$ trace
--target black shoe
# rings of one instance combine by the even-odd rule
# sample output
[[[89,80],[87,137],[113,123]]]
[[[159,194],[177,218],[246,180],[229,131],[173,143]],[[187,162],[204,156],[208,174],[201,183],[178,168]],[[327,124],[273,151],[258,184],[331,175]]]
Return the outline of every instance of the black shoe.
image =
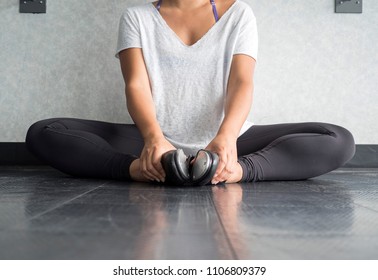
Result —
[[[211,184],[211,180],[213,177],[217,168],[219,161],[218,155],[214,153],[207,150],[199,150],[196,155],[193,162],[191,170],[191,185],[204,185]]]
[[[182,149],[174,150],[168,152],[163,155],[161,161],[164,169],[166,173],[166,183],[176,185],[199,185],[197,186],[205,185],[211,183],[211,180],[215,173],[219,160],[218,155],[206,150],[202,150],[198,151],[196,157],[190,156],[186,156]],[[194,162],[191,164],[192,160]]]
[[[165,153],[162,155],[161,162],[166,173],[165,182],[169,184],[178,185],[188,185],[190,182],[190,174],[189,169],[191,157],[186,156],[182,149],[174,150]]]

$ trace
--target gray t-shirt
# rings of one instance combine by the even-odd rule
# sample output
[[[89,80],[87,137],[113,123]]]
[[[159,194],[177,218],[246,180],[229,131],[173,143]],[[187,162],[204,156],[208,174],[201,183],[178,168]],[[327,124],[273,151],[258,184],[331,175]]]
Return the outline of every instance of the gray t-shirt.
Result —
[[[190,46],[186,45],[168,25],[152,3],[127,8],[120,20],[116,58],[120,51],[129,48],[141,48],[149,77],[152,94],[156,110],[156,117],[166,138],[177,148],[182,148],[188,154],[193,154],[199,149],[204,148],[215,136],[224,117],[224,109],[227,86],[233,55],[238,54],[248,55],[256,59],[258,42],[256,22],[253,12],[249,5],[244,2],[237,0],[199,41]],[[253,125],[247,120],[241,130],[240,135]]]

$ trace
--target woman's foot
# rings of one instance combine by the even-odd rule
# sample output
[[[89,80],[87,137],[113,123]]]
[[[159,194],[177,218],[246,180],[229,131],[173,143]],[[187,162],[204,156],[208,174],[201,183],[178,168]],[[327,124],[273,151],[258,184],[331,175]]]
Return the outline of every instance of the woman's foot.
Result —
[[[243,175],[243,171],[241,166],[238,162],[235,171],[231,174],[230,178],[225,182],[228,183],[237,183],[241,180]]]
[[[141,171],[140,168],[140,159],[135,159],[131,164],[129,170],[130,176],[133,181],[144,182],[150,182],[150,180],[143,176]]]
[[[144,182],[150,182],[150,180],[143,176],[140,169],[140,161],[141,160],[137,159],[131,163],[129,171],[130,173],[131,178],[133,181]],[[235,172],[232,173],[230,177],[226,182],[227,183],[237,183],[241,180],[243,175],[243,171],[241,166],[238,162],[236,167]]]

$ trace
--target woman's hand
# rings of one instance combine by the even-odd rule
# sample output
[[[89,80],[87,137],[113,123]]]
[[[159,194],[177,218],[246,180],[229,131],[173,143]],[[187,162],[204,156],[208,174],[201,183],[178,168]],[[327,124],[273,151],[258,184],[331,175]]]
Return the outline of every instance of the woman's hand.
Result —
[[[143,176],[149,180],[153,181],[164,182],[166,174],[165,173],[161,163],[161,156],[166,152],[176,149],[170,142],[163,137],[153,138],[145,140],[145,144],[140,157],[140,170]]]
[[[140,48],[131,48],[121,51],[119,54],[122,72],[126,84],[125,91],[128,111],[134,122],[139,129],[144,139],[145,144],[139,159],[134,161],[130,167],[130,176],[137,181],[145,181],[149,180],[164,181],[165,177],[165,173],[160,162],[162,154],[170,150],[176,149],[164,137],[156,117],[156,113],[154,101],[152,95],[149,78],[142,51]]]
[[[219,134],[207,145],[206,149],[211,151],[217,153],[219,157],[219,163],[216,171],[214,176],[212,180],[212,184],[216,184],[219,182],[229,181],[233,181],[234,178],[240,167],[237,161],[237,156],[236,139],[229,135]]]
[[[219,182],[235,183],[240,181],[243,176],[243,170],[237,160],[237,153],[236,142],[240,132],[251,108],[253,94],[253,76],[255,65],[255,59],[250,56],[243,54],[238,54],[233,56],[227,88],[227,92],[224,111],[225,115],[216,137],[210,143],[206,148],[219,154],[220,162],[212,181],[213,185]]]

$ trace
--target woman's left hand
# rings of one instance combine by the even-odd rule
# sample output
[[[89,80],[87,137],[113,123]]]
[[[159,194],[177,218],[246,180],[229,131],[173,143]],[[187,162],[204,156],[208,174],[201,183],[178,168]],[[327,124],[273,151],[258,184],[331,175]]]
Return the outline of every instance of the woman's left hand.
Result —
[[[205,150],[209,150],[218,154],[219,158],[219,163],[216,171],[211,182],[212,184],[216,184],[219,182],[224,182],[228,180],[237,169],[237,155],[236,140],[238,140],[233,137],[228,135],[217,135],[208,145]]]

